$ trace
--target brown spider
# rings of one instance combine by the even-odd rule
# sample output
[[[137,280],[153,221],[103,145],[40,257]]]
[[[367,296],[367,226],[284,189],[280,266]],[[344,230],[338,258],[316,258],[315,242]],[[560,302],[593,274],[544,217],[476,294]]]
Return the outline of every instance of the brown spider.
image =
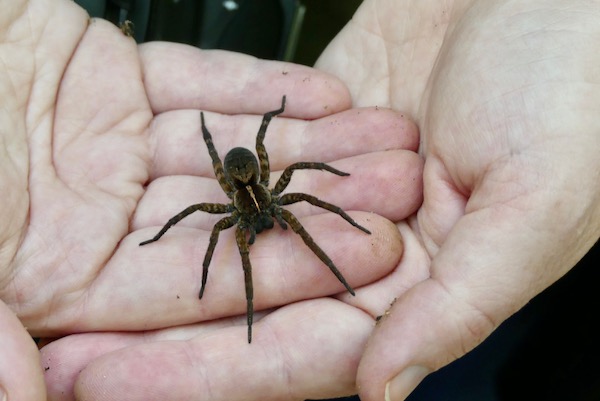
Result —
[[[203,263],[203,273],[199,298],[202,298],[207,278],[209,265],[221,231],[237,224],[236,241],[241,256],[245,279],[245,286],[247,305],[248,343],[252,338],[253,300],[252,269],[249,257],[249,245],[253,244],[257,233],[273,228],[275,218],[282,229],[287,229],[288,223],[304,242],[329,268],[350,293],[354,295],[354,291],[331,260],[312,238],[293,214],[280,206],[304,201],[339,215],[352,225],[370,235],[370,231],[358,224],[339,207],[304,193],[290,193],[279,196],[289,183],[293,172],[300,169],[313,169],[324,170],[340,176],[350,175],[323,163],[317,162],[297,162],[287,167],[273,188],[268,190],[270,171],[268,156],[263,142],[267,128],[272,117],[283,113],[287,96],[283,96],[280,109],[265,113],[256,140],[257,160],[250,150],[238,146],[227,153],[224,160],[224,167],[213,144],[211,135],[205,125],[203,113],[201,111],[201,125],[204,139],[209,152],[216,177],[222,189],[233,202],[229,204],[205,203],[191,205],[169,220],[154,238],[141,242],[140,246],[159,240],[168,229],[187,216],[198,210],[214,214],[232,213],[231,215],[220,220],[213,227]]]

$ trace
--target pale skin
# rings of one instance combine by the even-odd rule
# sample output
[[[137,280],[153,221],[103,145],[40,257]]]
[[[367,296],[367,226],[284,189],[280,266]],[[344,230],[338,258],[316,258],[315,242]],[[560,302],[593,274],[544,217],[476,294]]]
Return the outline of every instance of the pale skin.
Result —
[[[501,322],[570,269],[600,236],[599,137],[598,42],[598,2],[532,2],[483,0],[466,2],[406,1],[365,1],[353,20],[324,53],[316,66],[340,77],[349,88],[354,106],[378,105],[406,111],[421,127],[421,152],[425,159],[423,204],[408,225],[402,221],[420,205],[420,185],[409,186],[397,177],[420,178],[420,160],[414,156],[416,127],[387,109],[360,111],[370,126],[347,120],[350,97],[332,78],[312,72],[309,89],[290,84],[303,100],[284,115],[316,121],[273,124],[270,149],[277,170],[287,165],[285,142],[301,132],[314,132],[316,144],[304,155],[323,159],[317,148],[336,149],[327,161],[352,174],[341,182],[319,178],[309,192],[319,196],[319,183],[340,191],[326,191],[343,209],[372,211],[396,223],[396,228],[374,214],[351,213],[359,222],[380,235],[375,258],[372,243],[335,220],[304,214],[306,223],[357,289],[357,297],[318,298],[342,290],[321,264],[301,262],[309,253],[278,231],[261,234],[251,252],[263,267],[255,268],[256,294],[264,309],[306,299],[262,315],[251,347],[244,340],[244,318],[224,318],[243,314],[243,281],[231,240],[216,259],[202,304],[186,288],[196,283],[211,221],[197,216],[166,244],[149,255],[129,246],[199,195],[221,199],[201,142],[190,143],[200,123],[183,111],[192,108],[232,114],[261,114],[277,105],[277,82],[257,96],[262,80],[253,65],[240,65],[238,85],[218,85],[224,64],[211,74],[186,71],[188,56],[198,63],[205,55],[183,53],[172,65],[152,63],[171,48],[146,46],[121,74],[108,70],[109,77],[152,72],[163,77],[139,82],[129,77],[114,88],[83,85],[92,72],[86,64],[72,71],[79,77],[60,130],[50,125],[57,92],[44,83],[1,118],[14,117],[12,131],[27,133],[14,149],[29,148],[30,166],[50,166],[43,139],[66,131],[72,135],[54,139],[54,167],[63,182],[77,183],[66,190],[41,167],[24,182],[22,160],[13,156],[4,177],[10,188],[21,188],[2,211],[2,301],[3,342],[12,339],[21,349],[18,365],[0,366],[0,384],[16,399],[43,399],[42,370],[23,326],[39,336],[90,330],[134,330],[132,334],[106,333],[74,335],[52,343],[41,352],[49,398],[130,399],[164,395],[215,400],[276,400],[332,397],[359,392],[363,401],[404,399],[428,372],[438,369],[476,346]],[[250,146],[259,116],[229,119],[212,114],[226,133],[221,146]],[[84,37],[90,52],[110,30],[102,23],[88,29],[84,17],[76,13],[56,22],[70,21],[71,50]],[[82,123],[90,135],[100,130],[119,138],[95,160],[125,147],[111,162],[90,170],[95,150],[111,143],[71,141]],[[133,43],[110,38],[110,68],[121,66],[113,60],[137,56]],[[70,57],[67,49],[54,74],[37,75],[58,84]],[[117,90],[128,94],[119,98],[127,112],[106,110]],[[81,223],[77,205],[105,215]],[[29,222],[22,208],[24,188],[29,188]],[[89,182],[98,185],[84,204],[75,187],[90,193]],[[292,249],[298,265],[277,262]],[[86,244],[84,256],[68,252],[75,244]],[[203,179],[168,179],[172,174],[193,174]],[[370,142],[365,150],[365,134],[383,132]],[[318,133],[328,126],[329,145]],[[148,179],[154,182],[144,194],[142,184]],[[138,334],[135,330],[174,327]],[[31,62],[10,69],[21,73]],[[388,312],[375,328],[374,317]],[[0,97],[9,105],[15,93]],[[166,72],[178,68],[177,80]],[[34,214],[36,197],[41,214]],[[13,81],[27,75],[12,73]],[[173,200],[173,187],[182,192]]]
[[[393,223],[414,213],[421,201],[422,159],[417,155],[418,135],[416,124],[398,112],[381,108],[352,109],[348,90],[339,79],[318,70],[286,63],[260,61],[248,56],[163,43],[140,46],[107,21],[92,20],[70,0],[13,1],[1,1],[0,78],[0,185],[3,195],[0,222],[0,400],[28,400],[110,399],[97,379],[117,390],[110,395],[116,399],[176,399],[210,393],[214,399],[235,399],[254,385],[267,395],[261,399],[312,396],[352,391],[361,349],[373,325],[372,316],[331,296],[346,290],[296,234],[275,229],[259,235],[251,249],[256,311],[252,346],[246,340],[244,277],[232,230],[223,232],[213,258],[204,298],[198,300],[203,258],[215,216],[198,213],[182,221],[157,243],[141,248],[138,243],[154,234],[169,217],[192,203],[228,201],[216,180],[200,128],[201,109],[222,158],[231,147],[242,146],[252,149],[263,114],[280,106],[282,94],[287,96],[287,109],[270,124],[265,141],[274,178],[290,163],[304,160],[325,162],[352,174],[346,178],[320,172],[294,174],[289,190],[306,192],[337,204],[372,231],[369,237],[336,215],[327,215],[301,204],[290,208],[356,288],[389,275],[402,255],[402,242]],[[343,362],[334,386],[316,370],[307,372],[321,346],[328,346],[329,358],[320,360],[329,371]],[[30,336],[47,338],[94,331],[102,333],[67,336],[45,347],[40,355]],[[287,369],[295,383],[280,382],[277,387],[248,373],[281,378]],[[277,351],[290,350],[289,343],[308,352],[295,362]],[[349,344],[337,345],[340,335],[350,329],[363,332]],[[225,379],[234,372],[249,383],[234,387]],[[387,200],[407,197],[401,208]],[[240,360],[223,357],[233,352]],[[198,388],[198,374],[206,377]],[[146,369],[153,367],[160,380]]]
[[[600,234],[600,120],[598,114],[600,103],[599,46],[600,42],[600,2],[596,1],[498,1],[369,1],[364,3],[349,25],[342,31],[321,57],[316,66],[341,77],[350,89],[355,105],[380,104],[407,111],[419,124],[424,158],[424,202],[404,237],[406,244],[405,257],[391,277],[403,275],[402,270],[421,271],[421,276],[394,288],[373,285],[367,290],[382,299],[398,298],[371,337],[358,369],[357,384],[362,401],[403,400],[427,374],[440,368],[474,348],[502,322],[540,292],[565,274],[596,242]]]

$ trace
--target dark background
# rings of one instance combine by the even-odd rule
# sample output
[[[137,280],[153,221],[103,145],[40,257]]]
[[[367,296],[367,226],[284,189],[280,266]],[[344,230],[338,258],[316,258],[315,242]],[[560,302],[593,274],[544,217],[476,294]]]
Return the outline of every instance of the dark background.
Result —
[[[571,401],[600,401],[600,348],[597,328],[600,305],[598,288],[600,276],[600,247],[598,242],[581,262],[564,277],[533,300],[520,311],[506,321],[491,336],[472,352],[427,377],[408,399],[408,401],[516,401],[522,400]],[[361,2],[356,0],[310,0],[298,1],[276,0],[201,1],[191,0],[77,0],[91,15],[107,18],[118,24],[126,19],[135,22],[134,36],[137,41],[166,40],[192,44],[204,48],[220,48],[248,53],[262,58],[283,59],[311,66],[326,45],[347,22]],[[336,399],[357,401],[358,397]]]

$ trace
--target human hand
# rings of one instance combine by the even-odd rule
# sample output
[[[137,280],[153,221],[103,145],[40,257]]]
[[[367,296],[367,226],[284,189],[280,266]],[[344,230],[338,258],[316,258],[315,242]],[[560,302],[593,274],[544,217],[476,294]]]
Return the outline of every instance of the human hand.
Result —
[[[566,9],[561,1],[457,1],[445,4],[435,1],[365,1],[350,23],[329,46],[316,66],[341,77],[349,87],[356,106],[376,104],[409,111],[420,127],[424,165],[424,202],[409,230],[401,224],[406,253],[395,271],[380,283],[395,280],[395,286],[371,285],[372,298],[381,300],[375,308],[364,308],[373,315],[382,314],[382,304],[397,298],[372,335],[359,366],[357,383],[362,401],[404,399],[427,374],[455,360],[483,341],[498,325],[569,270],[598,239],[600,232],[600,157],[598,67],[600,63],[597,3],[574,1]]]
[[[47,381],[49,399],[72,399],[74,382],[80,396],[107,398],[107,387],[116,399],[132,399],[135,385],[141,399],[164,383],[171,399],[177,395],[208,391],[230,400],[247,395],[248,387],[258,382],[266,393],[272,391],[272,374],[292,374],[296,388],[285,387],[281,379],[279,392],[318,395],[326,385],[329,392],[351,392],[360,349],[373,325],[371,317],[328,296],[344,289],[293,233],[276,230],[261,234],[253,248],[255,300],[257,315],[253,345],[246,344],[244,311],[243,276],[230,233],[223,232],[212,262],[207,289],[201,302],[197,298],[202,261],[213,217],[197,214],[185,219],[160,242],[141,249],[138,245],[181,208],[197,201],[227,200],[217,184],[200,134],[199,110],[203,110],[220,153],[234,146],[252,147],[262,114],[278,106],[283,93],[289,96],[285,114],[272,121],[265,141],[275,172],[296,160],[322,160],[353,174],[345,179],[320,173],[297,172],[290,186],[330,200],[347,210],[367,210],[397,221],[414,212],[421,199],[421,159],[415,154],[417,135],[415,126],[397,113],[381,109],[346,110],[351,102],[346,88],[332,76],[307,68],[223,52],[204,52],[185,46],[158,43],[138,46],[113,26],[100,20],[91,20],[72,1],[29,1],[3,4],[2,93],[2,189],[6,195],[1,214],[0,315],[2,343],[15,345],[0,349],[0,384],[14,400],[45,400],[42,367]],[[299,206],[292,209],[356,288],[386,274],[396,265],[403,246],[394,226],[376,214],[355,212],[353,216],[374,233],[369,237],[334,216],[316,215],[313,209]],[[41,364],[28,332],[35,336],[49,337],[77,332],[102,331],[65,337],[45,348]],[[318,357],[327,370],[340,370],[336,388],[312,366]],[[291,361],[274,352],[304,351],[295,368],[283,365]],[[386,201],[403,195],[406,201],[401,208]],[[207,371],[206,387],[198,387],[198,374]],[[329,361],[314,355],[329,345]],[[350,329],[354,330],[352,341],[338,341]],[[345,358],[344,369],[339,369],[339,356]],[[239,386],[230,386],[233,373]],[[157,372],[165,383],[147,372]],[[269,309],[296,302],[269,313]],[[353,261],[355,270],[344,269]]]

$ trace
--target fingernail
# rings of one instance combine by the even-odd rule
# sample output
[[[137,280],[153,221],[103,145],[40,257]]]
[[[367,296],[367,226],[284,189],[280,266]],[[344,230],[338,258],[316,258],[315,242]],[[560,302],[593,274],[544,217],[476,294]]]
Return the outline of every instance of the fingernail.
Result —
[[[409,395],[430,372],[429,369],[422,366],[410,366],[388,382],[385,388],[385,401],[404,401]]]
[[[0,401],[6,401],[8,400],[7,395],[3,388],[0,385]]]

